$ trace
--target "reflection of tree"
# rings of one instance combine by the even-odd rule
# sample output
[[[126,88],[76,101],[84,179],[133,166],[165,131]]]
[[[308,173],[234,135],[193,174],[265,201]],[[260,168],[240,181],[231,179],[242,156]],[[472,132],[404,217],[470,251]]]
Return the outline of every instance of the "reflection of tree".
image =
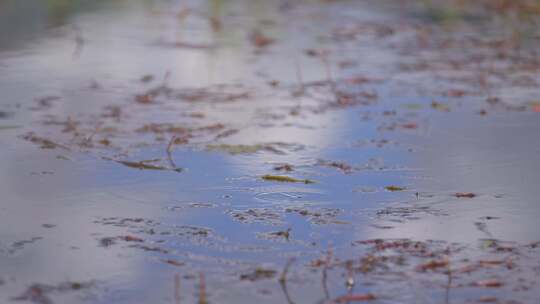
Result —
[[[49,26],[54,27],[61,26],[65,24],[68,17],[72,9],[73,3],[75,1],[67,0],[48,0],[47,3],[48,16],[48,20]]]
[[[94,10],[105,5],[108,1],[72,0],[54,0],[32,1],[4,1],[0,0],[0,50],[17,48],[20,42],[27,41],[41,37],[43,33],[49,28],[64,26],[73,18],[73,15]]]

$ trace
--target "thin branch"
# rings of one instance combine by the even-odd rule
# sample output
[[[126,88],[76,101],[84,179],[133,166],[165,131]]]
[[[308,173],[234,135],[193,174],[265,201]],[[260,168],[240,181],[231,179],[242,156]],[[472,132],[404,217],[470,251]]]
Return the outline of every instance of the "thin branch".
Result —
[[[204,273],[200,272],[199,275],[199,299],[198,304],[208,304],[207,298],[206,295],[206,285]]]
[[[290,258],[285,266],[283,271],[280,276],[279,281],[280,285],[285,296],[288,304],[294,304],[289,294],[287,287],[287,283],[286,278],[290,267],[295,260],[294,258]]]
[[[350,294],[352,294],[354,289],[355,283],[354,273],[353,262],[351,261],[347,261],[346,265],[347,269],[347,275],[346,286],[349,293]]]
[[[330,62],[328,56],[329,56],[327,52],[326,52],[321,55],[321,59],[324,65],[327,81],[331,87],[333,93],[336,94],[336,85],[334,80],[333,79],[331,71]]]
[[[173,136],[169,142],[166,151],[168,160],[173,169],[177,169],[177,167],[173,159],[172,154],[174,147],[175,142],[177,138],[176,136]]]
[[[322,272],[322,285],[326,300],[330,299],[330,295],[327,284],[327,280],[328,274],[327,274],[332,257],[332,250],[330,247],[327,252],[327,253],[324,265]]]
[[[78,59],[82,53],[83,50],[86,42],[83,36],[82,37],[82,32],[79,27],[75,25],[73,28],[75,35],[74,42],[75,40],[75,47],[72,56],[73,59]]]
[[[450,290],[452,286],[453,277],[452,275],[452,271],[450,267],[450,261],[447,266],[447,284],[445,287],[445,304],[450,304]]]
[[[175,274],[174,278],[174,282],[175,286],[174,293],[175,304],[180,304],[180,298],[181,300],[180,291],[180,276],[179,274]]]
[[[299,97],[300,96],[304,95],[305,91],[305,87],[303,79],[301,67],[298,61],[299,60],[295,60],[295,66],[296,76],[298,83],[300,86],[300,91],[296,93]]]

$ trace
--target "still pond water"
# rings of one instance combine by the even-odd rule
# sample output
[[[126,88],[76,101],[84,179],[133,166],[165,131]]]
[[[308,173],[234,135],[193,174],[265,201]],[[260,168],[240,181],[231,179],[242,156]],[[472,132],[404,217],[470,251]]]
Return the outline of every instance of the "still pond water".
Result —
[[[464,303],[487,300],[496,303],[536,303],[539,296],[540,262],[538,220],[540,216],[540,109],[538,56],[534,50],[540,40],[527,41],[518,49],[485,46],[506,34],[496,29],[476,40],[486,24],[459,19],[441,24],[412,3],[365,1],[109,1],[0,1],[0,303],[343,303],[368,300],[377,303]],[[503,50],[518,57],[498,57]]]

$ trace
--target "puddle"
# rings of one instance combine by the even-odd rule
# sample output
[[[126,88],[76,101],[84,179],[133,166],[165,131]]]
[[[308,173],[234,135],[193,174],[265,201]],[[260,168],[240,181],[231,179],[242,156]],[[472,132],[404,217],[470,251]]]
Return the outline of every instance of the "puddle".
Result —
[[[523,0],[523,7],[502,1],[468,4],[438,1],[315,1],[82,1],[0,2],[0,152],[0,229],[0,303],[18,303],[349,303],[370,301],[376,303],[536,303],[539,263],[537,221],[540,213],[536,183],[540,170],[539,121],[537,4]],[[516,22],[518,13],[527,21]]]

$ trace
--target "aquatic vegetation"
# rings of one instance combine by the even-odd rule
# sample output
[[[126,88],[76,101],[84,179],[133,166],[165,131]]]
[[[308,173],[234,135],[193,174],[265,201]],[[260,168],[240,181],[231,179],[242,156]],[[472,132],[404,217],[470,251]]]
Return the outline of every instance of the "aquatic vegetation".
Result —
[[[251,154],[256,153],[260,151],[268,150],[269,148],[266,146],[258,144],[259,145],[234,145],[224,144],[220,144],[218,145],[207,145],[207,150],[212,151],[222,151],[233,155],[242,154]]]
[[[0,275],[0,302],[76,303],[96,299],[103,302],[240,303],[293,303],[418,302],[465,303],[488,302],[535,303],[539,242],[535,239],[538,190],[534,186],[538,156],[535,134],[540,133],[538,91],[538,5],[536,0],[422,1],[255,1],[247,5],[241,1],[132,1],[79,3],[80,14],[45,13],[37,3],[21,6],[9,1],[0,12],[0,28],[12,29],[0,42],[0,88],[5,95],[0,102],[1,184],[5,197],[0,214],[4,237],[0,245],[0,264],[7,266]],[[41,16],[59,17],[58,24],[40,21]],[[62,281],[83,273],[82,281]],[[154,284],[163,294],[147,292]]]
[[[0,125],[0,131],[5,130],[19,129],[23,127],[15,125],[14,125]]]

